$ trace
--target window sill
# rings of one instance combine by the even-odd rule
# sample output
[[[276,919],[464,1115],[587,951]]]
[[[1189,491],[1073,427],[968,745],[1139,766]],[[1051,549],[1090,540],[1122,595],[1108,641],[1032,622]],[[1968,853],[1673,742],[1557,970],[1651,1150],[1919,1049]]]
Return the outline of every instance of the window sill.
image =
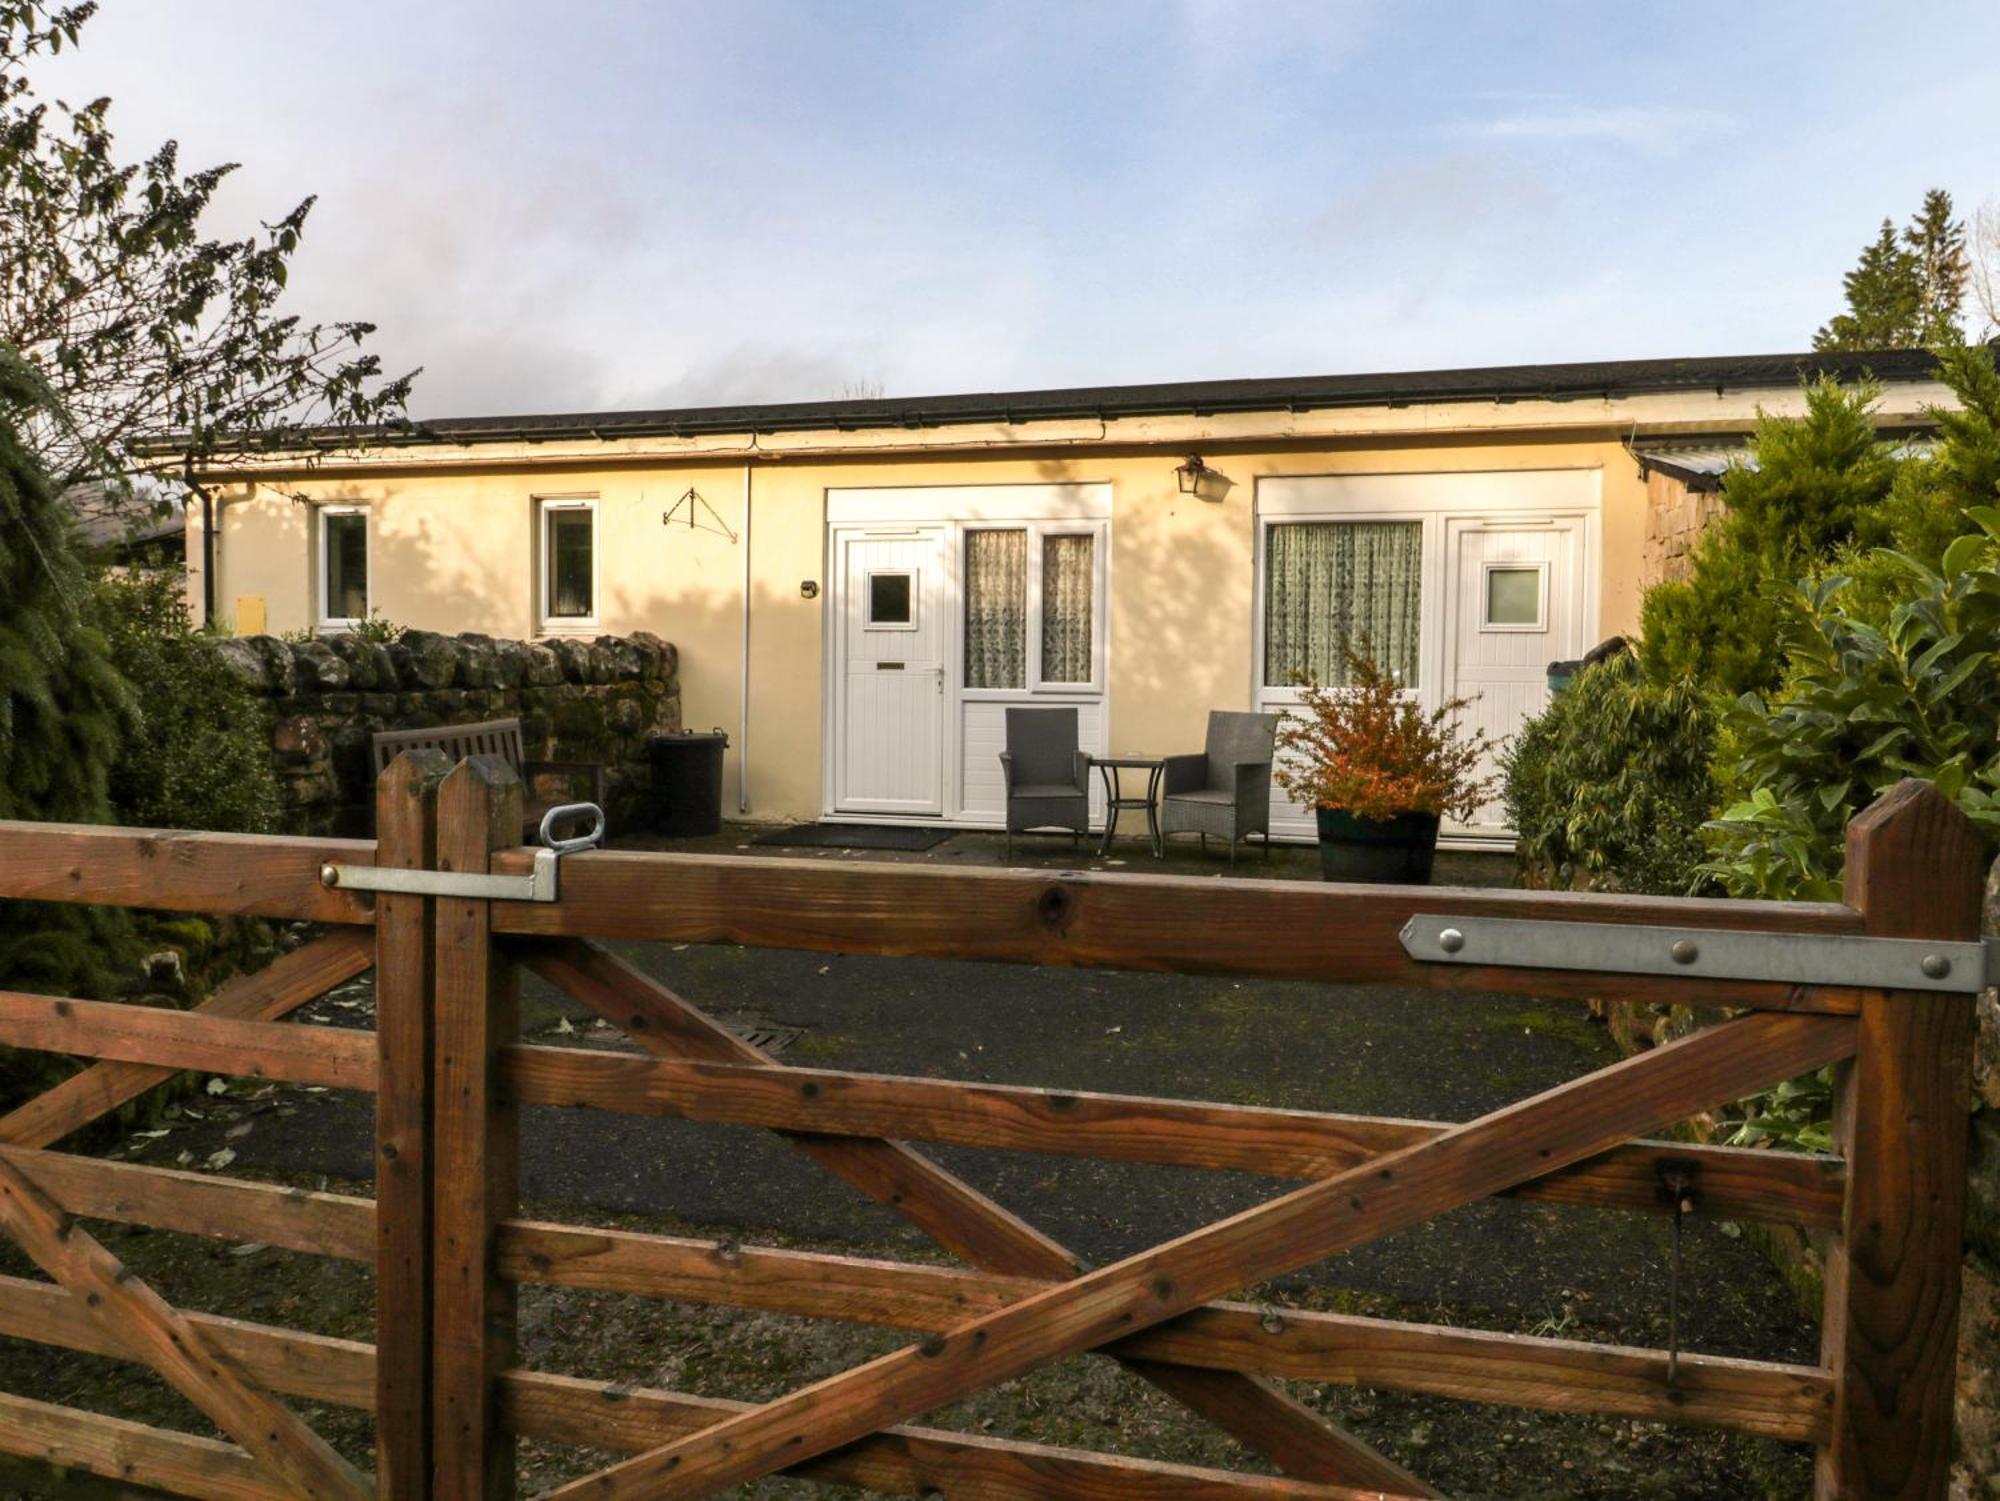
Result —
[[[538,637],[562,637],[595,636],[604,633],[596,620],[565,619],[560,621],[545,621],[540,623],[537,633]]]
[[[969,688],[959,690],[962,701],[969,703],[990,702],[1023,703],[1044,699],[1100,699],[1104,697],[1103,688],[1091,685],[1069,685],[1065,684],[1003,689],[985,689]]]

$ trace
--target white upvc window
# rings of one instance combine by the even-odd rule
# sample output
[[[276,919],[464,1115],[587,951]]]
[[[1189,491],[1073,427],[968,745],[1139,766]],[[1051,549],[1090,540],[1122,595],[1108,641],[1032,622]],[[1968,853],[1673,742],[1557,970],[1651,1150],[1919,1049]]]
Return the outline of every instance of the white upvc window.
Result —
[[[319,506],[316,519],[318,623],[322,629],[333,631],[356,628],[370,615],[369,572],[369,518],[366,506]]]
[[[539,616],[541,629],[550,632],[594,631],[597,627],[599,591],[596,529],[597,501],[591,497],[548,497],[537,500],[537,521],[539,565]]]
[[[1287,689],[1304,683],[1343,688],[1349,682],[1347,652],[1364,650],[1406,690],[1419,689],[1423,619],[1424,523],[1419,519],[1309,519],[1266,522],[1264,532],[1262,685],[1267,689]]]
[[[1106,529],[1101,521],[1049,521],[1028,523],[967,526],[963,533],[964,686],[968,695],[1102,691],[1104,671]]]

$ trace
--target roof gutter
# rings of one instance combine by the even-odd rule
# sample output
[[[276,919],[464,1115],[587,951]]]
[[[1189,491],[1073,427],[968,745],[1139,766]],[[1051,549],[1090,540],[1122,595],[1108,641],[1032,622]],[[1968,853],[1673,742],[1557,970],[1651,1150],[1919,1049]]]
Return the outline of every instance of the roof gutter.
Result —
[[[1098,388],[955,397],[780,404],[630,413],[568,413],[394,423],[372,428],[322,428],[292,434],[282,447],[269,438],[214,452],[212,472],[250,473],[315,465],[348,454],[507,445],[529,449],[569,442],[608,447],[651,440],[691,443],[728,437],[737,441],[713,451],[717,459],[732,451],[779,458],[801,450],[770,441],[789,434],[820,433],[845,437],[979,428],[1017,430],[1039,424],[1111,424],[1267,416],[1282,419],[1371,410],[1408,415],[1417,409],[1619,408],[1636,402],[1714,399],[1796,389],[1813,356],[1745,357],[1716,365],[1619,375],[1603,365],[1569,373],[1552,367],[1546,380],[1522,379],[1520,370],[1437,372],[1439,379],[1402,378],[1370,383],[1335,377],[1320,385],[1287,381],[1236,382],[1235,389],[1168,387]],[[1897,353],[1886,385],[1936,387],[1934,358],[1912,351]],[[909,447],[945,446],[912,437]],[[1546,421],[1523,426],[1565,425]]]

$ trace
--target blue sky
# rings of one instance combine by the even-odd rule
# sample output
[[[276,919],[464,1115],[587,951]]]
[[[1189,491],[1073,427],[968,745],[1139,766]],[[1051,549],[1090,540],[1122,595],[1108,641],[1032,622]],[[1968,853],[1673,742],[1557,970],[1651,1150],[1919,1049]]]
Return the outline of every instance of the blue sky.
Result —
[[[108,0],[77,51],[44,71],[42,87],[75,99],[109,93],[122,146],[133,155],[175,135],[189,164],[242,161],[222,210],[240,226],[320,194],[294,280],[302,312],[374,319],[389,364],[426,367],[414,408],[431,415],[823,398],[870,386],[888,394],[1801,348],[1839,303],[1841,275],[1884,214],[1905,219],[1929,185],[1948,187],[1966,212],[2000,190],[2000,3],[1981,0],[1878,6],[1835,0],[1633,3],[1158,0],[1154,3],[439,3]]]

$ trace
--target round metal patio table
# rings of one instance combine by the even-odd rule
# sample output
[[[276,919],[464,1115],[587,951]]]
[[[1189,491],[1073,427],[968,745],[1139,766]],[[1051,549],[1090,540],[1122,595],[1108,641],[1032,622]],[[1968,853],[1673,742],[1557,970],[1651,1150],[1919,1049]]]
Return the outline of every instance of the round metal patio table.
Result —
[[[1158,794],[1164,771],[1164,757],[1126,755],[1118,756],[1092,757],[1092,762],[1100,770],[1106,797],[1105,819],[1100,855],[1108,855],[1111,849],[1119,813],[1128,809],[1141,809],[1145,811],[1151,849],[1156,860],[1163,856],[1163,844],[1158,811]],[[1129,770],[1144,770],[1148,772],[1144,797],[1122,795],[1120,773]]]

